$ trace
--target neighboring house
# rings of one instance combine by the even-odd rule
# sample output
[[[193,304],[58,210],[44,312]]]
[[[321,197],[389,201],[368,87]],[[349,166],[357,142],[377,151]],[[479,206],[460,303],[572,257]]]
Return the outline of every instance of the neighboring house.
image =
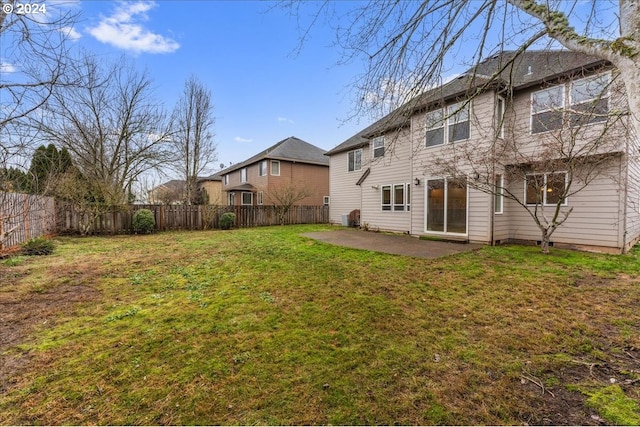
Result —
[[[570,51],[535,51],[524,53],[508,67],[502,67],[514,53],[508,52],[490,58],[468,73],[420,96],[363,130],[326,153],[330,158],[330,221],[343,224],[351,211],[360,210],[360,224],[371,228],[410,234],[490,244],[512,241],[540,241],[540,231],[523,206],[500,194],[508,190],[529,205],[541,198],[543,206],[551,206],[558,191],[565,189],[568,174],[557,169],[550,173],[539,172],[539,165],[513,154],[508,167],[523,171],[521,179],[507,178],[506,167],[488,162],[478,167],[483,153],[511,147],[513,152],[544,156],[541,147],[558,132],[572,133],[578,146],[584,142],[579,139],[599,135],[613,143],[604,152],[586,153],[596,159],[608,156],[599,175],[583,189],[564,200],[563,212],[571,211],[567,220],[551,237],[552,244],[620,252],[627,250],[638,241],[640,234],[640,173],[637,138],[629,136],[626,116],[609,129],[597,117],[582,125],[583,133],[573,132],[576,128],[564,129],[563,121],[588,105],[604,115],[610,111],[625,110],[624,90],[618,81],[612,82],[615,71],[607,62]],[[446,160],[468,166],[466,180],[454,179],[442,170]],[[485,179],[504,189],[494,193],[481,191],[468,183]],[[602,89],[605,95],[600,97],[584,95]]]
[[[218,172],[207,177],[198,178],[197,184],[197,188],[203,200],[204,204],[215,205],[222,205],[227,203],[222,188],[222,174]]]
[[[175,204],[182,203],[184,199],[185,184],[185,180],[170,180],[148,191],[148,200],[150,204]]]
[[[293,136],[279,142],[258,154],[244,161],[219,172],[222,177],[222,189],[227,194],[227,205],[298,205],[319,206],[329,204],[329,159],[323,154],[326,151]]]

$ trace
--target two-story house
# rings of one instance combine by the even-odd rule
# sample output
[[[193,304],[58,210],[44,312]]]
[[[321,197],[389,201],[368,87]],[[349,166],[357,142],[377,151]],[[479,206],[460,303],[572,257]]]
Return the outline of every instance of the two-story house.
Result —
[[[329,160],[324,154],[325,150],[292,136],[279,142],[263,151],[238,164],[233,165],[219,173],[222,177],[222,188],[226,195],[228,205],[295,205],[320,206],[329,204]]]
[[[326,153],[330,158],[330,220],[341,224],[345,216],[355,210],[360,210],[360,224],[376,229],[490,244],[512,241],[540,241],[541,232],[532,215],[544,222],[566,217],[566,221],[552,234],[551,244],[621,252],[628,250],[640,238],[640,165],[637,157],[638,141],[629,131],[623,84],[616,79],[616,70],[606,61],[569,51],[530,51],[516,56],[513,52],[505,52],[488,59],[458,78],[417,97]]]

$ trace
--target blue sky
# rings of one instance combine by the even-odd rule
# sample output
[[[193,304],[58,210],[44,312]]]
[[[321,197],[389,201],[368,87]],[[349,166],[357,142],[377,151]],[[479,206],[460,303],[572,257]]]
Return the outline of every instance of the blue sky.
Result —
[[[75,38],[74,45],[114,59],[124,54],[131,58],[137,66],[148,71],[155,84],[156,95],[171,109],[183,88],[184,81],[194,73],[212,91],[216,120],[215,131],[219,163],[239,162],[289,136],[295,136],[328,150],[353,135],[368,123],[355,120],[344,123],[352,108],[348,85],[361,70],[354,66],[336,66],[340,52],[330,46],[335,37],[331,29],[316,26],[311,37],[298,53],[299,34],[297,22],[281,9],[270,9],[270,3],[249,1],[93,1],[71,2],[73,7],[81,11],[80,20],[69,33]]]

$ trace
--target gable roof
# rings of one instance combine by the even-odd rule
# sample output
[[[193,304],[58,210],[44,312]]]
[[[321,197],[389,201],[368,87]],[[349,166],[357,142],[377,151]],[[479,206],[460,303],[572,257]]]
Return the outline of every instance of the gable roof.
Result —
[[[198,177],[197,180],[198,182],[209,181],[222,181],[222,175],[221,171],[220,171],[206,177]]]
[[[325,153],[328,156],[368,145],[369,138],[407,125],[412,115],[420,111],[427,110],[451,100],[464,99],[489,89],[508,89],[514,91],[520,90],[549,81],[553,81],[565,76],[594,69],[609,63],[599,58],[567,50],[544,50],[542,51],[505,51],[488,58],[451,81],[417,96],[347,140]]]
[[[222,176],[223,175],[250,165],[266,159],[280,160],[325,166],[329,166],[329,159],[324,154],[324,150],[298,138],[292,136],[283,140],[242,162],[231,166],[218,173]]]

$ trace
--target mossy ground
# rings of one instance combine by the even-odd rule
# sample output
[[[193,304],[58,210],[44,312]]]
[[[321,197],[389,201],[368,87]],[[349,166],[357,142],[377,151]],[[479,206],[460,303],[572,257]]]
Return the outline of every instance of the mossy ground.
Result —
[[[54,255],[0,263],[0,307],[2,311],[0,423],[7,424],[517,424],[593,424],[637,419],[640,342],[640,261],[637,251],[621,257],[554,250],[547,257],[532,247],[495,247],[430,261],[332,246],[301,237],[299,233],[322,230],[325,226],[292,226],[250,229],[93,238],[59,238]],[[602,406],[586,400],[610,385],[613,377],[618,401],[624,396],[631,418],[612,418]]]

